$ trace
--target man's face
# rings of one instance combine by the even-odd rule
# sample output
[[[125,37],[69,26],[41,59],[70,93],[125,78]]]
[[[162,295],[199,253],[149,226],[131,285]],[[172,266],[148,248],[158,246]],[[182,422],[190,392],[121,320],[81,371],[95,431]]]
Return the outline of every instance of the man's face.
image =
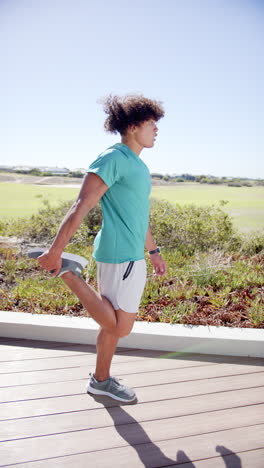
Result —
[[[135,139],[138,144],[144,148],[150,148],[154,146],[156,135],[157,137],[158,128],[156,124],[155,120],[151,119],[141,123],[139,126],[134,126],[133,129],[133,134]]]

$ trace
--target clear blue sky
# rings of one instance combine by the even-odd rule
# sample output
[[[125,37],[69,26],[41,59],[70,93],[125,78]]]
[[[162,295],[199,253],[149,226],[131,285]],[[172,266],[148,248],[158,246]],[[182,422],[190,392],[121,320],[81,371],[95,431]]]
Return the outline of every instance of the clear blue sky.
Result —
[[[104,113],[97,99],[110,93],[119,94],[138,92],[163,101],[167,115],[159,123],[159,135],[154,149],[145,149],[140,155],[152,172],[206,174],[218,176],[264,177],[264,62],[263,58],[264,32],[264,0],[118,0],[0,0],[0,50],[1,62],[0,85],[0,164],[13,165],[38,165],[65,166],[71,168],[86,167],[107,147],[119,140],[118,136],[108,134],[103,131]]]

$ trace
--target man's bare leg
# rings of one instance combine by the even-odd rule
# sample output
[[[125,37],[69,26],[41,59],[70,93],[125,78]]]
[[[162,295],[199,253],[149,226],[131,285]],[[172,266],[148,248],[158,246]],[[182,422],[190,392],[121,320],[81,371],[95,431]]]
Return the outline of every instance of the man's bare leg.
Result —
[[[76,295],[80,300],[82,304],[96,322],[104,328],[111,330],[116,328],[117,323],[117,319],[115,311],[110,301],[105,297],[100,295],[94,288],[89,285],[81,278],[71,272],[68,272],[60,276],[67,285]]]
[[[96,368],[94,376],[98,381],[102,381],[107,379],[110,375],[110,369],[111,363],[119,338],[128,335],[131,331],[133,327],[137,313],[128,313],[120,309],[116,310],[117,321],[117,325],[116,329],[112,332],[105,329],[101,327],[98,334],[97,339],[97,355]]]
[[[128,335],[133,327],[137,313],[127,313],[121,309],[115,310],[109,300],[98,293],[81,278],[70,272],[60,276],[67,285],[77,296],[85,308],[96,322],[101,326],[97,338],[97,354],[96,369],[94,375],[97,380],[101,381],[106,380],[109,376],[111,363],[119,338]]]
[[[112,360],[119,338],[119,337],[109,333],[105,329],[101,327],[98,334],[96,348],[97,350],[96,369],[94,373],[94,377],[99,381],[106,380],[110,375],[110,368]]]

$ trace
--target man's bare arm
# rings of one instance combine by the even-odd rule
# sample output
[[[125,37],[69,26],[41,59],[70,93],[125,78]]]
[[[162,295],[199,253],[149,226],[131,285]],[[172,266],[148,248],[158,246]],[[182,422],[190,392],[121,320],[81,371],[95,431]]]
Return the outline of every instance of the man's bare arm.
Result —
[[[167,270],[167,266],[165,261],[161,257],[160,253],[150,254],[150,259],[154,268],[154,273],[160,276],[161,276],[165,274]],[[148,251],[156,250],[157,247],[151,233],[150,226],[148,226],[147,234],[146,237],[145,246]]]
[[[107,190],[108,186],[103,181],[100,177],[92,173],[88,173],[85,177],[80,191],[76,200],[66,215],[61,224],[54,240],[51,246],[50,250],[55,251],[61,254],[70,239],[79,227],[84,218],[87,214],[98,202]]]
[[[150,230],[150,226],[148,226],[147,234],[146,237],[145,246],[148,251],[155,250],[157,247],[153,238]]]
[[[65,247],[80,225],[86,215],[98,202],[108,189],[108,187],[99,176],[93,173],[88,173],[85,177],[79,194],[76,200],[64,218],[59,228],[55,238],[49,250],[43,254],[38,259],[39,263],[45,270],[55,270],[54,273],[55,276],[61,267],[61,255]]]

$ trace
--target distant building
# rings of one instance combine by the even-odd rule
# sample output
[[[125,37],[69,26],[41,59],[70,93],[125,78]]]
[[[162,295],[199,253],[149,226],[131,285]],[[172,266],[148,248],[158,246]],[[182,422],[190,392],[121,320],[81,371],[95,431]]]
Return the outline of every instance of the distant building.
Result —
[[[70,171],[66,168],[52,167],[47,167],[39,166],[37,167],[36,167],[39,171],[44,172],[49,172],[53,175],[68,175]]]
[[[70,173],[71,171],[71,173],[76,172],[84,174],[87,172],[87,169],[81,168],[73,168],[75,169],[71,169]]]
[[[12,171],[17,172],[15,171],[20,171],[29,172],[32,168],[33,170],[33,167],[27,166],[13,166],[12,169]]]
[[[1,165],[0,166],[0,171],[8,171],[12,172],[13,170],[13,166]]]

